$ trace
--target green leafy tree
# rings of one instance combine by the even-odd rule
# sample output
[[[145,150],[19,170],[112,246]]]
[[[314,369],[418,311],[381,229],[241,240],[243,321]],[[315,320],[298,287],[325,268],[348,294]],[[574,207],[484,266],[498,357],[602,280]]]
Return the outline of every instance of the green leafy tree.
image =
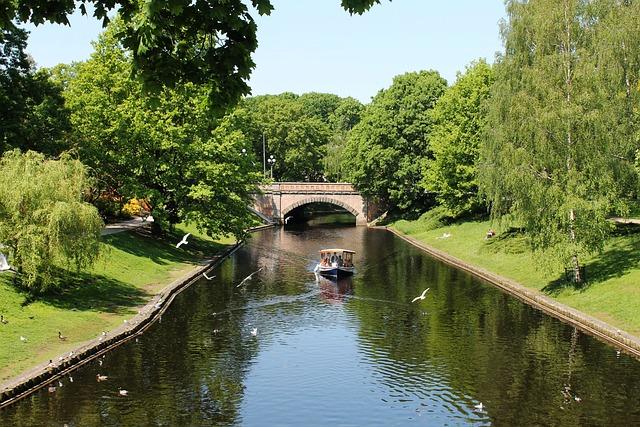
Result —
[[[324,161],[324,175],[327,180],[339,182],[345,180],[348,175],[345,165],[345,149],[349,133],[353,127],[359,123],[364,109],[364,105],[354,98],[349,97],[341,100],[335,109],[329,116],[329,123],[332,134],[331,139],[327,146]]]
[[[599,16],[607,16],[614,8],[623,8],[625,14],[631,12],[623,2],[592,2],[585,0],[507,1],[508,22],[503,29],[505,53],[495,66],[496,82],[490,103],[487,141],[482,150],[480,178],[481,186],[492,206],[492,213],[496,218],[511,216],[525,226],[535,248],[554,255],[553,259],[560,260],[573,268],[576,281],[581,283],[580,259],[585,254],[602,248],[611,226],[605,219],[611,212],[619,208],[625,192],[633,153],[626,141],[621,141],[617,131],[612,131],[612,114],[602,114],[601,108],[609,102],[601,89],[602,78],[599,74],[596,44],[593,39],[601,28]],[[607,49],[618,49],[619,45],[606,43]],[[624,85],[617,87],[624,98]]]
[[[422,210],[429,202],[429,197],[419,185],[422,176],[420,165],[423,159],[428,156],[428,143],[433,121],[430,111],[447,87],[446,81],[435,71],[422,71],[403,74],[394,78],[391,87],[380,91],[366,108],[359,123],[351,130],[344,156],[346,160],[345,167],[348,171],[347,178],[365,195],[373,198],[389,208],[395,208],[405,212]]]
[[[153,209],[152,214],[159,224],[167,226],[186,220],[191,221],[212,236],[231,233],[241,238],[250,222],[250,216],[246,208],[259,180],[259,175],[251,170],[251,158],[244,156],[242,150],[249,151],[250,145],[242,133],[227,131],[229,124],[216,122],[207,107],[207,88],[187,83],[173,88],[166,88],[153,96],[148,96],[139,82],[129,79],[132,65],[130,56],[118,46],[117,21],[100,38],[91,57],[87,62],[78,64],[65,92],[67,103],[72,112],[71,116],[78,153],[100,179],[96,193],[117,193],[125,197],[148,198]]]
[[[208,85],[210,106],[221,112],[238,101],[241,96],[250,93],[246,82],[254,65],[251,56],[257,46],[257,27],[244,0],[150,0],[146,1],[118,0],[84,0],[77,2],[69,0],[12,0],[0,6],[0,28],[14,28],[14,20],[39,24],[47,22],[69,25],[68,16],[78,8],[83,14],[87,14],[87,4],[94,7],[93,15],[106,25],[109,21],[109,12],[116,10],[122,18],[123,24],[117,36],[122,45],[131,55],[134,72],[143,78],[147,86],[160,90],[162,86],[189,82],[198,85]],[[351,13],[363,13],[380,0],[341,0],[342,7]],[[251,0],[251,5],[262,15],[269,15],[273,8],[271,0]]]
[[[18,150],[5,152],[0,161],[0,241],[9,251],[9,260],[18,272],[17,281],[34,295],[51,287],[64,285],[52,279],[56,268],[73,266],[78,269],[87,267],[95,261],[99,253],[99,239],[103,224],[96,208],[82,199],[89,185],[87,170],[81,162],[64,155],[58,160],[47,160],[44,155],[31,151],[23,154]]]
[[[263,137],[266,144],[266,157],[273,155],[276,160],[273,167],[273,179],[279,181],[321,181],[323,176],[322,162],[327,144],[330,138],[330,130],[320,117],[311,114],[310,110],[299,99],[296,95],[289,93],[285,93],[278,95],[266,95],[248,98],[241,104],[246,114],[242,126],[243,131],[254,143],[254,152],[257,158],[262,159]]]
[[[51,155],[56,155],[69,147],[65,136],[70,129],[69,112],[65,107],[61,87],[51,80],[47,70],[35,71],[33,64],[25,52],[27,33],[23,30],[15,28],[0,30],[0,150],[4,151],[13,148],[19,148],[24,151],[35,150]]]
[[[486,122],[486,102],[489,97],[492,80],[492,69],[483,59],[470,65],[464,74],[459,74],[456,82],[437,102],[432,112],[434,123],[428,145],[433,157],[427,159],[424,166],[424,175],[421,185],[428,191],[435,193],[437,202],[445,207],[450,215],[454,217],[478,209],[480,205],[477,187],[477,172],[476,168],[482,136]]]

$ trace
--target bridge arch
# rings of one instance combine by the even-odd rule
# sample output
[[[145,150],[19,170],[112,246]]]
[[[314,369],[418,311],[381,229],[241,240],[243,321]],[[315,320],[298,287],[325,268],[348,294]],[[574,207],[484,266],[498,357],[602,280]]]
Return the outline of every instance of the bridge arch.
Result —
[[[357,218],[360,213],[357,208],[350,205],[349,204],[337,199],[325,196],[311,196],[294,202],[288,206],[282,209],[282,217],[284,218],[293,210],[302,206],[313,203],[326,203],[335,205],[340,207],[346,210],[352,214]]]
[[[268,185],[261,186],[260,193],[254,195],[251,210],[268,221],[282,223],[286,217],[292,210],[307,204],[316,203],[328,203],[344,209],[355,216],[357,225],[366,225],[368,220],[374,219],[378,209],[371,206],[368,202],[350,183],[304,182],[276,182]]]

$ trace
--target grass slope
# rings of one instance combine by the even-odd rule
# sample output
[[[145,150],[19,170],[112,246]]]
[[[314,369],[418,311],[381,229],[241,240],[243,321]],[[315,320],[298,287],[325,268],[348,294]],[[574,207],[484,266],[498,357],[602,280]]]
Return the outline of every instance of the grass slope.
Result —
[[[24,306],[26,295],[17,291],[10,282],[12,276],[6,274],[0,275],[0,313],[8,320],[8,324],[0,324],[0,383],[31,367],[67,352],[85,341],[96,337],[103,331],[115,328],[137,313],[138,308],[172,281],[185,274],[204,258],[213,256],[235,241],[231,237],[214,241],[191,227],[178,226],[175,232],[163,240],[137,232],[124,232],[103,237],[101,258],[90,271],[81,273],[67,272],[64,280],[70,284],[64,291],[46,296]],[[185,232],[191,232],[188,245],[176,250],[175,245]],[[63,342],[57,338],[58,330],[69,339]],[[21,342],[20,336],[27,337],[27,343]]]
[[[584,260],[587,274],[587,282],[580,286],[564,281],[563,271],[550,271],[535,258],[522,234],[503,232],[491,239],[485,239],[486,232],[491,226],[489,221],[472,221],[446,225],[425,221],[398,221],[391,225],[397,230],[433,247],[437,248],[467,262],[516,281],[526,286],[540,291],[563,303],[602,320],[640,337],[640,250],[640,233],[615,236],[607,243],[602,253]],[[447,238],[442,238],[444,233],[452,234]]]

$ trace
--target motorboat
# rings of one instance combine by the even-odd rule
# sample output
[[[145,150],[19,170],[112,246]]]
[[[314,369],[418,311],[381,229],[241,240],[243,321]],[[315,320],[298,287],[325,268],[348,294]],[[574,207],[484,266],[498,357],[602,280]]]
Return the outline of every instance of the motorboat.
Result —
[[[334,248],[335,249],[324,249],[320,251],[320,262],[316,267],[314,271],[322,275],[339,278],[353,275],[355,270],[353,263],[353,258],[356,252],[351,250]]]

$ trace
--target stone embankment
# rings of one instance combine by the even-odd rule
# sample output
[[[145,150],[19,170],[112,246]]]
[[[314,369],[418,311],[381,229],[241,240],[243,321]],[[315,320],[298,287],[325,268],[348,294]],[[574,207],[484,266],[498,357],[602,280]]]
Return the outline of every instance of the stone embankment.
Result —
[[[528,288],[518,283],[463,261],[444,252],[427,245],[409,236],[403,234],[392,228],[386,227],[374,227],[388,230],[404,240],[428,253],[435,258],[453,266],[468,272],[490,283],[526,303],[581,330],[586,333],[615,346],[640,359],[640,338],[622,331],[611,325],[559,302],[537,291]]]
[[[242,245],[241,241],[215,257],[202,261],[200,265],[185,276],[167,285],[160,293],[155,296],[144,306],[139,309],[138,314],[118,328],[84,343],[72,351],[54,360],[52,364],[42,364],[5,383],[0,386],[0,409],[10,405],[86,364],[141,334],[156,321],[160,319],[175,297],[182,291],[201,278],[203,274],[216,267]],[[250,232],[256,231],[273,226],[266,225],[252,228]]]

